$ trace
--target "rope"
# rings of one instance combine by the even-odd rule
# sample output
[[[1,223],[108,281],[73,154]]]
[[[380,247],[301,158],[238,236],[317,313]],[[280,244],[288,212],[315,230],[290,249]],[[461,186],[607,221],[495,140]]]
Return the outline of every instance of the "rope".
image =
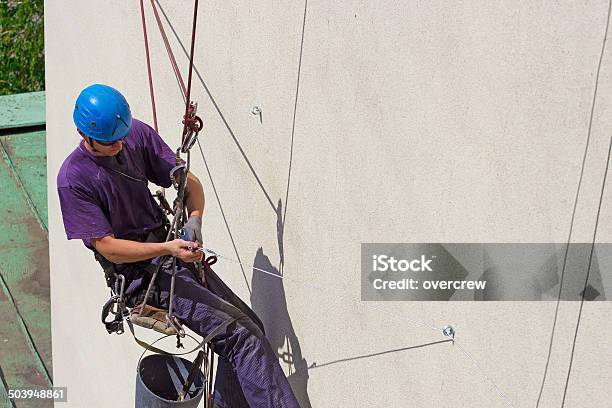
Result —
[[[278,214],[278,210],[258,176],[253,166],[248,159],[237,138],[213,96],[196,66],[194,64],[194,71],[208,96],[212,104],[219,116],[244,160],[270,205],[275,213]],[[161,4],[156,0],[158,6],[167,23],[174,35],[174,36],[186,57],[189,58],[188,52],[182,43],[177,33],[171,23]]]
[[[174,67],[183,87],[184,93],[186,93],[184,123],[182,138],[181,149],[177,150],[177,165],[179,160],[181,150],[185,152],[185,140],[189,127],[191,99],[190,98],[193,68],[193,64],[194,50],[196,35],[198,8],[199,1],[195,0],[194,5],[192,27],[191,48],[190,61],[188,75],[188,84],[186,90],[172,51],[164,31],[163,34],[165,44]],[[188,146],[186,152],[187,156],[185,173],[181,180],[176,199],[175,218],[174,223],[175,231],[174,236],[178,238],[180,229],[185,221],[185,195],[187,179],[187,175],[190,167],[190,150],[191,146]],[[180,334],[180,328],[175,323],[175,319],[173,315],[173,306],[177,265],[177,258],[173,256],[171,284],[169,299],[169,310],[167,316],[168,322],[175,326]],[[162,24],[154,4],[154,0],[151,1],[157,20],[161,30],[163,30]],[[197,131],[194,136],[197,137]],[[191,112],[192,116],[195,113]]]
[[[610,19],[610,13],[612,5],[612,0],[610,0],[608,6],[608,13],[602,46],[598,64],[593,95],[590,112],[586,141],[582,161],[580,175],[574,201],[570,226],[562,267],[554,315],[553,322],[545,367],[536,405],[536,408],[539,408],[540,403],[548,372],[558,318],[561,297],[566,269],[567,260],[574,224],[579,195],[581,190],[589,145],[591,136],[595,105],[597,98],[601,67],[604,54]]]
[[[157,23],[168,55],[170,59],[171,64],[175,74],[179,82],[180,87],[183,94],[186,94],[186,88],[175,58],[162,23],[155,5],[154,0],[151,0],[150,2],[152,6]]]
[[[445,343],[454,342],[454,339],[448,339],[432,342],[411,346],[387,350],[380,352],[373,353],[351,357],[344,358],[331,361],[320,364],[313,362],[308,368],[309,370],[316,369],[331,365],[357,360],[374,357],[382,355],[416,349],[422,348],[426,347]]]
[[[271,272],[237,260],[227,257],[224,256],[208,248],[200,248],[198,249],[202,252],[207,252],[217,257],[243,266],[247,266],[253,269],[266,274],[273,276],[277,278],[282,279],[284,278],[284,276],[276,273]]]
[[[563,394],[562,407],[566,406],[565,405],[566,396],[572,368],[576,344],[586,293],[591,270],[592,262],[598,227],[603,199],[605,190],[606,182],[609,166],[610,158],[612,150],[612,136],[610,140],[607,159],[598,207],[595,225],[591,247],[585,281],[581,297],[580,306],[573,339],[570,360]]]
[[[196,31],[198,8],[198,0],[194,1],[194,15],[192,25],[192,36],[188,87],[186,88],[164,29],[155,5],[154,0],[151,0],[151,4],[172,66],[181,87],[182,92],[187,95],[185,102],[186,106],[186,112],[184,118],[183,141],[183,146],[188,124],[188,118],[190,103],[191,82],[193,67],[193,59]],[[179,186],[175,206],[174,218],[166,240],[170,239],[173,230],[175,238],[179,236],[179,230],[184,221],[184,215],[183,211],[187,173],[189,171],[190,153],[189,148],[187,151],[187,162],[185,174]],[[150,67],[150,59],[143,0],[140,0],[141,15],[145,44],[145,51],[146,55],[149,81],[156,132],[158,130],[156,118],[156,113],[153,89],[152,73]],[[172,273],[168,314],[166,316],[169,323],[176,328],[178,333],[181,333],[181,329],[175,324],[175,320],[173,316],[174,291],[176,271],[176,257],[173,257],[172,268]],[[143,309],[147,301],[153,282],[154,282],[162,262],[160,262],[149,284],[143,303]],[[180,157],[179,153],[181,149],[177,150],[177,163]]]
[[[185,135],[187,134],[188,124],[188,120],[187,120],[189,113],[192,82],[194,51],[196,36],[196,30],[199,0],[195,0],[194,7],[193,18],[192,31],[190,52],[189,63],[188,76],[188,80],[186,94],[185,109],[182,145],[185,141]],[[155,1],[151,0],[153,4]]]
[[[221,216],[223,220],[225,226],[236,257],[240,260],[240,255],[237,248],[235,240],[228,222],[227,217],[224,210],[213,178],[209,167],[207,162],[201,145],[198,138],[197,142],[203,161],[204,165],[210,181],[211,186],[220,210]],[[241,264],[240,265],[245,284],[250,295],[252,295],[252,291],[249,284],[245,271]]]
[[[292,165],[294,145],[295,128],[299,95],[300,82],[302,62],[304,42],[305,32],[305,28],[307,13],[308,1],[305,0],[303,17],[301,38],[296,86],[293,114],[290,149],[287,183],[285,198],[284,212],[282,218],[282,225],[284,230],[287,211]]]
[[[493,387],[497,392],[501,399],[505,401],[508,406],[513,407],[511,400],[509,398],[485,372],[478,363],[468,351],[458,343],[456,342],[454,343],[464,354],[481,373],[485,379],[491,383]]]
[[[148,79],[149,83],[150,95],[152,106],[152,111],[155,131],[159,133],[157,118],[155,99],[154,93],[152,73],[151,69],[150,56],[148,41],[147,29],[144,8],[144,0],[140,0],[140,4],[142,25],[143,31],[145,51],[147,66]]]

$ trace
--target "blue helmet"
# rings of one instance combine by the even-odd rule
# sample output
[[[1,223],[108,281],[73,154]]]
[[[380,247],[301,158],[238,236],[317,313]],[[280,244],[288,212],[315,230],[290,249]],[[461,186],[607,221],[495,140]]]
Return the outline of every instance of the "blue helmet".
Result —
[[[124,138],[130,132],[132,123],[132,118],[129,106],[123,95],[115,89],[109,86],[98,84],[94,84],[82,90],[76,101],[73,116],[74,123],[79,131],[85,135],[99,141],[106,142],[111,142]]]

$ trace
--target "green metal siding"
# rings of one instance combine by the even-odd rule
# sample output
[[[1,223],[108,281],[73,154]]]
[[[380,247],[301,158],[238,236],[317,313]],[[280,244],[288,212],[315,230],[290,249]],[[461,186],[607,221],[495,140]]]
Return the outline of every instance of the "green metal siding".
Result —
[[[51,346],[51,332],[47,206],[46,157],[44,123],[44,91],[39,93],[4,96],[0,97],[0,314],[0,376],[0,406],[34,407],[53,406],[52,402],[36,401],[8,401],[5,388],[48,388],[52,383]]]
[[[19,128],[41,125],[45,125],[45,91],[29,93],[0,96],[0,129]]]

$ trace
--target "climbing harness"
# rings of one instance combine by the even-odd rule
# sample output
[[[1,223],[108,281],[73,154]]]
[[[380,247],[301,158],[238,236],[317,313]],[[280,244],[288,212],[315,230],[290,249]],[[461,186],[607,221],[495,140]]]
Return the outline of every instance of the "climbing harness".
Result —
[[[102,322],[105,326],[109,334],[113,333],[120,334],[124,333],[123,324],[123,319],[128,315],[124,297],[125,283],[125,277],[122,275],[117,275],[115,282],[115,293],[105,304],[102,309]],[[111,321],[106,320],[109,314],[113,314],[115,318]]]
[[[138,302],[143,300],[142,294],[134,294],[127,296],[125,292],[127,284],[139,275],[147,275],[154,266],[146,262],[140,262],[121,264],[115,264],[109,261],[93,248],[95,258],[102,267],[107,285],[111,291],[111,295],[109,299],[102,308],[102,321],[109,333],[123,334],[123,319],[131,315],[127,308],[134,308]],[[145,234],[137,234],[124,238],[140,242],[161,242],[165,239],[167,230],[169,223],[167,219],[164,219],[161,226]],[[159,305],[159,292],[155,285],[150,294],[150,299],[154,305]],[[110,314],[114,315],[114,319],[110,321],[106,320]]]

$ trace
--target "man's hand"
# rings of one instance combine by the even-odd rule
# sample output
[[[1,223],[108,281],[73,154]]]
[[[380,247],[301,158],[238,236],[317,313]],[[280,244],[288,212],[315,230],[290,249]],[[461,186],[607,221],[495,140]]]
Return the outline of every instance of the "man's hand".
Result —
[[[185,224],[183,228],[183,238],[184,238],[190,241],[196,241],[201,244],[203,243],[201,230],[202,228],[202,220],[200,216],[196,215],[192,215]]]
[[[200,246],[197,242],[186,241],[181,239],[176,239],[171,241],[166,242],[165,244],[170,255],[177,257],[183,261],[188,263],[193,262],[197,262],[202,261],[203,253],[199,251],[192,251],[188,249],[188,247],[197,248]]]

